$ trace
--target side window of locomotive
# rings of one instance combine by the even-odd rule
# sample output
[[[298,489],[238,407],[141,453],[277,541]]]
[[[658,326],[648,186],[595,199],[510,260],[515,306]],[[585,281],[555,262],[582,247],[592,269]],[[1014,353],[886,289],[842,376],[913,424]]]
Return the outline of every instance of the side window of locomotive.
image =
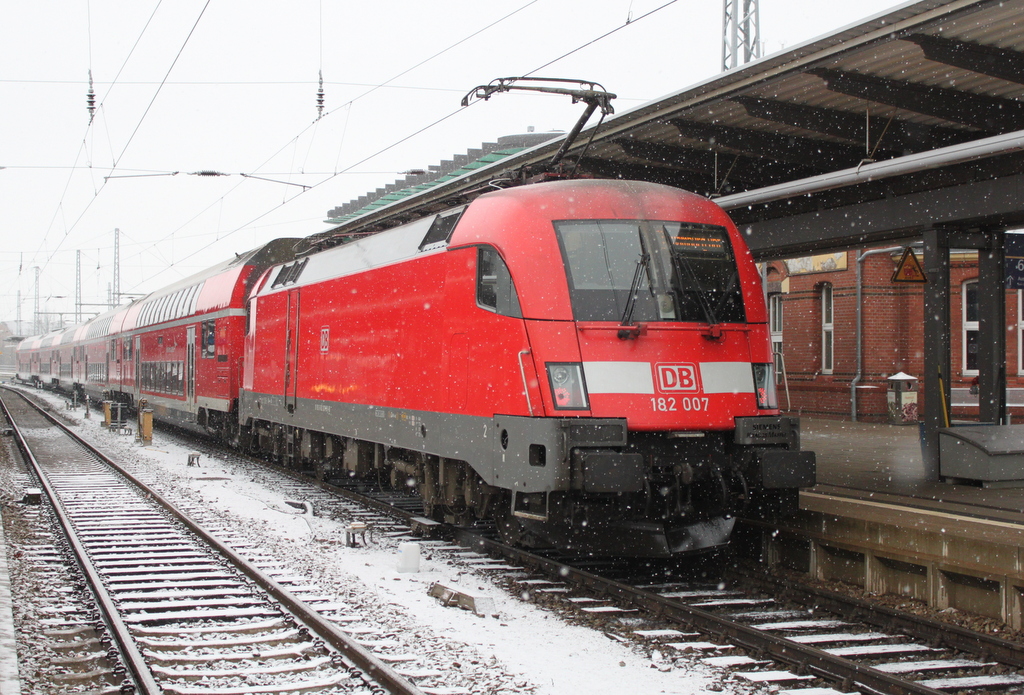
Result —
[[[509,271],[504,261],[495,249],[486,247],[479,247],[478,252],[476,295],[478,306],[502,315],[518,318],[522,316],[517,294]]]
[[[201,354],[203,358],[214,358],[216,351],[215,324],[215,320],[210,320],[202,322],[202,347]]]

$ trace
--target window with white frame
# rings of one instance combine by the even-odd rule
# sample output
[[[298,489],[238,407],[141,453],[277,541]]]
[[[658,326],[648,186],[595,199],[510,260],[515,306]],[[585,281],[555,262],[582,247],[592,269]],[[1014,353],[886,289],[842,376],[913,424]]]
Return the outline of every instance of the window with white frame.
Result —
[[[979,334],[978,311],[978,285],[977,280],[969,280],[962,283],[962,320],[961,324],[962,340],[962,366],[963,374],[967,376],[978,375],[978,344]]]
[[[1017,368],[1018,375],[1024,375],[1024,291],[1018,289],[1017,293],[1017,316],[1018,318],[1017,335],[1018,342],[1017,347]]]
[[[834,356],[834,316],[833,287],[829,282],[821,285],[821,321],[822,343],[822,374],[832,374],[833,370]]]
[[[783,295],[778,293],[769,294],[769,324],[771,345],[775,364],[776,380],[780,379],[784,369],[784,364],[782,364],[783,344]]]

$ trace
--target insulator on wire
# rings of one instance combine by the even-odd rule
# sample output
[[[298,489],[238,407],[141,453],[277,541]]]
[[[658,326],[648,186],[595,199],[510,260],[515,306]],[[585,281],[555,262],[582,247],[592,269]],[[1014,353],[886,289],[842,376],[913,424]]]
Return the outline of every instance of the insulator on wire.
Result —
[[[94,119],[96,104],[96,97],[93,85],[93,78],[90,68],[89,73],[89,87],[87,93],[87,109],[89,113],[89,124],[91,125]]]
[[[317,93],[317,103],[318,119],[322,118],[324,109],[325,99],[323,86],[322,69],[319,73],[319,87]]]

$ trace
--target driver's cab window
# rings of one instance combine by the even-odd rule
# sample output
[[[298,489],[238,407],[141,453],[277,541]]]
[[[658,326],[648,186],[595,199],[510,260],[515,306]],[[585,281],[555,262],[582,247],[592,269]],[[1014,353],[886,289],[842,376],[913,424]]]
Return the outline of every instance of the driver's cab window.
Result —
[[[509,271],[504,261],[495,249],[487,247],[479,247],[478,252],[477,278],[476,297],[478,306],[502,315],[521,318],[522,316],[516,291]]]

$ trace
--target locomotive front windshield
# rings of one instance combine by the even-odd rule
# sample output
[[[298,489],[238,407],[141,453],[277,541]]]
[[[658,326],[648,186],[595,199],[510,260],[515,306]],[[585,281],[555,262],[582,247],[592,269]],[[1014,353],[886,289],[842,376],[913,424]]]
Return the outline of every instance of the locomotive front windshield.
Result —
[[[726,229],[715,225],[673,222],[612,220],[575,220],[554,222],[566,266],[574,315],[577,321],[614,321],[631,322],[670,321],[718,323],[745,321],[745,314],[735,260]]]

